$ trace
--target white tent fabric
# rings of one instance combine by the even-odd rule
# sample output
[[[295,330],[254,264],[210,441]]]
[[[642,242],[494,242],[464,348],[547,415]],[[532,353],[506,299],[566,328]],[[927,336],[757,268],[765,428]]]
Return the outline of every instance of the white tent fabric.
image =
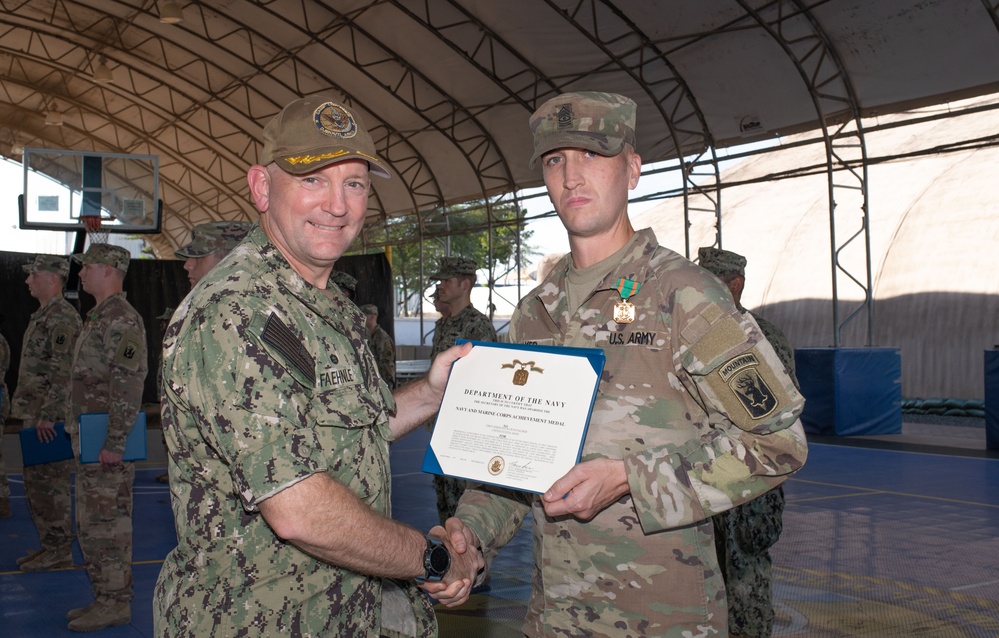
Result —
[[[900,158],[870,167],[871,250],[874,280],[875,346],[900,348],[902,361],[902,392],[905,397],[981,398],[983,394],[983,351],[999,344],[999,279],[996,275],[995,254],[999,241],[995,172],[999,164],[999,148],[994,145],[999,122],[998,110],[977,110],[971,114],[883,130],[867,136],[871,156]],[[807,177],[755,183],[728,189],[723,200],[723,247],[748,257],[744,306],[756,310],[782,328],[795,348],[833,346],[831,314],[831,257],[828,222],[827,183],[824,174]],[[817,146],[790,148],[802,135],[785,139],[788,149],[745,160],[724,174],[725,182],[737,182],[822,160]],[[682,202],[671,199],[633,218],[635,227],[653,227],[661,243],[684,253]],[[910,153],[957,140],[992,139],[992,144],[967,150],[905,158]],[[714,241],[713,220],[695,219],[691,231],[691,252]],[[865,346],[864,314],[845,328],[843,346]],[[844,316],[861,302],[860,289],[845,287],[839,293]],[[948,106],[955,111],[999,103],[999,95]],[[887,125],[902,119],[902,115],[878,117],[878,124]]]

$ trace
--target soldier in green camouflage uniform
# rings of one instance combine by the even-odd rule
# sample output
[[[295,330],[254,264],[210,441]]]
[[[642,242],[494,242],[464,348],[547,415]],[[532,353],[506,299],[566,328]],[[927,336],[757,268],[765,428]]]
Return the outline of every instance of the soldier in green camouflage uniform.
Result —
[[[132,489],[135,472],[134,463],[122,461],[127,436],[134,424],[140,410],[144,381],[148,370],[145,328],[141,316],[126,300],[122,287],[130,256],[126,249],[106,244],[92,244],[86,253],[73,255],[73,259],[81,263],[80,280],[85,291],[94,296],[97,303],[87,315],[76,344],[71,371],[66,430],[71,436],[77,460],[76,481],[77,533],[95,598],[92,604],[69,612],[69,629],[76,631],[93,631],[130,622],[130,603],[133,596],[132,565]],[[82,413],[109,413],[107,435],[96,463],[79,463],[80,440],[77,418]]]
[[[772,563],[769,550],[778,539],[782,530],[782,514],[785,502],[783,490],[780,486],[759,497],[713,517],[716,545],[727,593],[730,636],[734,638],[767,638],[773,634],[774,612],[772,597]],[[756,314],[748,311],[740,304],[745,282],[746,258],[736,253],[712,247],[701,247],[698,252],[698,264],[720,279],[729,289],[738,310],[752,316],[782,362],[797,388],[793,350],[784,334],[773,324]]]
[[[13,400],[13,415],[22,421],[24,427],[35,427],[39,441],[50,442],[55,436],[54,423],[64,420],[67,407],[70,369],[76,341],[81,328],[80,314],[62,295],[69,269],[69,261],[65,256],[39,255],[30,263],[22,267],[28,274],[26,281],[30,293],[41,305],[33,314],[23,337],[17,392]],[[24,467],[23,473],[26,502],[39,535],[40,549],[18,560],[21,571],[37,571],[72,567],[71,543],[74,537],[72,527],[71,476],[75,461],[66,460]]]
[[[549,195],[567,231],[571,252],[556,264],[545,280],[520,301],[511,322],[510,342],[602,348],[606,358],[580,462],[541,496],[487,487],[467,490],[448,526],[453,537],[489,551],[509,541],[530,510],[534,521],[535,575],[523,632],[530,637],[727,636],[727,612],[710,517],[772,489],[803,465],[807,450],[799,415],[804,401],[754,322],[739,312],[718,280],[679,255],[659,245],[651,230],[634,231],[627,216],[627,193],[637,185],[642,162],[634,150],[635,103],[625,97],[602,92],[560,95],[541,106],[530,119],[536,147],[532,163],[540,157]]]
[[[363,315],[335,286],[326,291],[331,267],[362,229],[372,174],[389,176],[357,114],[331,97],[315,96],[293,101],[265,127],[261,164],[250,167],[247,180],[260,216],[260,226],[201,281],[176,311],[164,342],[162,417],[168,443],[170,482],[178,545],[165,559],[154,593],[154,632],[157,637],[298,636],[436,636],[436,622],[430,605],[409,579],[428,575],[423,562],[432,544],[423,533],[390,519],[389,442],[413,429],[439,405],[451,361],[468,348],[447,352],[424,380],[409,384],[394,396],[379,375],[365,340]],[[445,597],[467,595],[482,557],[460,555],[444,576]],[[389,601],[404,603],[390,609]]]
[[[359,307],[365,318],[365,325],[367,337],[366,341],[375,359],[379,373],[384,381],[393,389],[396,384],[396,367],[395,346],[390,336],[377,322],[378,316],[378,307],[373,304],[365,304]]]
[[[10,365],[11,353],[8,343],[4,337],[0,334],[0,518],[7,518],[11,516],[11,511],[9,502],[10,490],[2,453],[2,440],[6,418],[9,412],[8,389],[5,382],[5,376]]]
[[[439,353],[454,345],[458,339],[493,342],[497,340],[495,329],[489,318],[474,307],[470,301],[471,289],[475,285],[477,266],[474,260],[458,257],[441,257],[438,269],[429,279],[438,281],[435,292],[437,296],[436,300],[448,306],[451,315],[438,321],[435,329],[431,354],[432,360]],[[437,501],[437,507],[441,524],[454,515],[459,500],[466,487],[466,481],[448,476],[433,475]]]

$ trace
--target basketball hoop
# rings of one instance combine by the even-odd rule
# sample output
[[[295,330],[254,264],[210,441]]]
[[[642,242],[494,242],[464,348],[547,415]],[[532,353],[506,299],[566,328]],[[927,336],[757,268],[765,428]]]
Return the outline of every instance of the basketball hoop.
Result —
[[[84,225],[87,232],[87,237],[90,245],[96,244],[107,243],[108,235],[108,230],[102,227],[102,219],[100,215],[85,215],[80,217],[80,219]]]

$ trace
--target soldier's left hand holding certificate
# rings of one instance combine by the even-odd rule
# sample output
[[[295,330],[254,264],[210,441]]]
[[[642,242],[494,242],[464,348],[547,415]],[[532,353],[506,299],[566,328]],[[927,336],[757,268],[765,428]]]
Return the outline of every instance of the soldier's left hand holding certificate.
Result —
[[[472,351],[453,365],[422,468],[425,471],[542,494],[578,462],[604,362],[604,355],[601,349],[519,345],[499,343],[475,342]]]

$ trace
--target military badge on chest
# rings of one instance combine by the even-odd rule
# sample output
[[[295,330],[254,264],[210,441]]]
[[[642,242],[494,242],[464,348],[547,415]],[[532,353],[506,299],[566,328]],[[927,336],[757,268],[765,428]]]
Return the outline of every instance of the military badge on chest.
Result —
[[[641,282],[620,278],[617,282],[616,288],[622,300],[614,305],[614,310],[613,319],[616,323],[623,324],[628,324],[633,322],[636,317],[636,308],[628,299],[637,294],[641,286]]]

